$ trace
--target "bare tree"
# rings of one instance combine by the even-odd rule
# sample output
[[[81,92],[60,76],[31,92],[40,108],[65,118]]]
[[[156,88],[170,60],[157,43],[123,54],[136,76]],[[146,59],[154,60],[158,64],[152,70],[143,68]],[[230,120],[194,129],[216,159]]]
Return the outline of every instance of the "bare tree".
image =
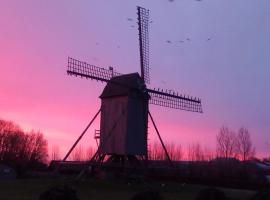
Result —
[[[54,145],[53,147],[52,145],[51,152],[51,160],[60,160],[60,153],[59,146],[58,145]]]
[[[255,148],[252,143],[249,132],[246,128],[243,127],[239,129],[237,137],[237,151],[239,158],[239,159],[244,160],[244,161],[249,159],[255,156]]]
[[[47,146],[47,142],[44,138],[42,133],[39,131],[35,131],[33,130],[28,133],[30,139],[28,143],[29,143],[30,157],[30,161],[36,161],[46,163],[48,155],[47,153],[48,151]]]
[[[150,145],[149,148],[149,152],[148,152],[150,156],[149,158],[153,160],[166,160],[166,155],[162,145],[158,142],[156,141]],[[173,144],[169,145],[165,144],[166,147],[169,155],[171,157],[175,148],[175,145]]]
[[[157,142],[153,142],[155,143],[150,144],[149,149],[149,159],[154,160],[165,160],[166,156],[161,144]]]
[[[189,145],[188,144],[187,156],[188,160],[193,161],[201,161],[205,160],[205,158],[203,150],[200,144],[198,143],[194,143]]]
[[[175,152],[175,144],[173,143],[169,143],[171,144],[165,144],[168,154],[171,160],[176,160],[175,155],[176,157]]]
[[[93,156],[95,152],[95,149],[91,146],[89,146],[86,151],[85,159],[88,160],[90,160]]]
[[[157,142],[152,143],[154,144],[149,145],[148,154],[149,159],[152,160],[166,160],[167,158],[164,150],[161,144]],[[171,160],[181,160],[183,156],[182,148],[181,145],[176,145],[172,142],[173,143],[165,144],[168,153]]]
[[[220,130],[219,134],[216,137],[217,146],[216,147],[217,156],[225,158],[236,157],[237,153],[237,139],[234,132],[228,129],[230,128],[223,126]]]
[[[71,154],[72,160],[75,161],[83,161],[85,158],[84,152],[84,148],[81,146],[77,146],[73,151]]]
[[[182,149],[181,145],[177,145],[177,147],[173,142],[165,145],[167,149],[167,151],[171,160],[181,160],[183,155]]]
[[[207,147],[204,147],[204,159],[208,161],[209,161],[215,158],[215,153],[213,152],[214,151]]]
[[[183,152],[181,144],[178,144],[175,150],[175,157],[174,155],[175,160],[179,161],[183,159]]]
[[[33,130],[29,132],[25,132],[17,125],[13,122],[10,121],[0,120],[0,161],[3,162],[8,163],[12,165],[19,166],[24,166],[28,165],[29,167],[36,166],[41,163],[46,163],[47,159],[47,142],[43,135],[40,131],[35,131]]]

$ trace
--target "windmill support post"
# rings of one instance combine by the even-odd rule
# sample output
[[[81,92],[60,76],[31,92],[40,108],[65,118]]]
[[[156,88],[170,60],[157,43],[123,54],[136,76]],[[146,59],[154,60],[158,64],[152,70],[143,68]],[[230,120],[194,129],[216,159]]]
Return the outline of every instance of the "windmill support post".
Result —
[[[69,156],[78,143],[81,139],[92,124],[98,115],[101,111],[101,109],[99,109],[99,110],[95,115],[87,126],[75,142],[68,152],[63,159],[62,162],[66,161],[66,160]]]
[[[148,113],[153,124],[157,134],[164,150],[167,158],[172,168],[174,168],[174,166],[172,161],[169,155],[165,145],[161,137],[156,125],[150,112],[149,110]]]

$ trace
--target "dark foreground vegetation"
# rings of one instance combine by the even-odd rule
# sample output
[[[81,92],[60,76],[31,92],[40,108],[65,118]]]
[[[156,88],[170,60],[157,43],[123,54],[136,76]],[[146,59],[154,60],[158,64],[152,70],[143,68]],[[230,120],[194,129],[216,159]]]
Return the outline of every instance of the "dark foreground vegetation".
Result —
[[[160,195],[161,199],[168,200],[198,200],[200,195],[207,195],[202,190],[209,188],[208,186],[187,184],[183,182],[146,182],[134,183],[127,181],[110,181],[88,180],[77,182],[72,181],[74,180],[62,179],[22,179],[20,180],[10,180],[0,181],[0,195],[1,199],[10,200],[35,200],[39,199],[40,195],[47,191],[48,189],[56,187],[61,189],[65,187],[72,188],[72,190],[76,191],[76,195],[79,200],[103,200],[114,199],[121,200],[142,199],[146,195],[137,194],[142,192],[148,196],[150,200],[152,196],[157,197]],[[236,200],[251,200],[256,193],[256,191],[218,188],[219,191],[213,193],[221,193],[216,195],[223,196],[223,192],[227,199]],[[154,191],[154,195],[148,192],[149,190]],[[71,192],[73,196],[75,195]]]

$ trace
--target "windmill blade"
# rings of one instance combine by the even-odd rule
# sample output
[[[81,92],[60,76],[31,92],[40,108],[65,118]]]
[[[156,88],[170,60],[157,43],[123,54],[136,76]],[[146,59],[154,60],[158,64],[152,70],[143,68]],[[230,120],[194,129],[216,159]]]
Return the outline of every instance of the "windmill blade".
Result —
[[[148,92],[151,97],[149,101],[150,104],[158,105],[171,108],[189,111],[193,112],[197,112],[202,113],[202,111],[201,100],[197,98],[194,98],[182,96],[177,94],[173,92],[165,92],[153,89],[147,89]]]
[[[140,55],[141,75],[141,76],[145,83],[150,84],[149,65],[149,33],[148,29],[149,21],[149,10],[146,9],[141,7],[137,7],[138,13],[138,17],[139,35],[139,39]]]
[[[113,70],[113,68],[106,69],[102,68],[89,64],[88,64],[85,62],[80,61],[70,57],[68,57],[68,62],[67,71],[68,75],[73,75],[88,78],[94,79],[106,82],[108,82],[112,77],[121,75],[121,74]]]

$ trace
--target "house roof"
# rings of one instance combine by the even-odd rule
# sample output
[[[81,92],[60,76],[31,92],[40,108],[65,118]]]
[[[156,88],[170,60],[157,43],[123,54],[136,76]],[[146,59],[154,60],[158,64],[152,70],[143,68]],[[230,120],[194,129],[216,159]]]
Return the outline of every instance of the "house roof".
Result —
[[[130,94],[135,91],[140,92],[144,91],[145,85],[142,79],[138,73],[130,73],[132,74],[127,74],[119,76],[114,77],[108,82],[99,98],[106,98],[116,96],[126,96],[130,95]]]

